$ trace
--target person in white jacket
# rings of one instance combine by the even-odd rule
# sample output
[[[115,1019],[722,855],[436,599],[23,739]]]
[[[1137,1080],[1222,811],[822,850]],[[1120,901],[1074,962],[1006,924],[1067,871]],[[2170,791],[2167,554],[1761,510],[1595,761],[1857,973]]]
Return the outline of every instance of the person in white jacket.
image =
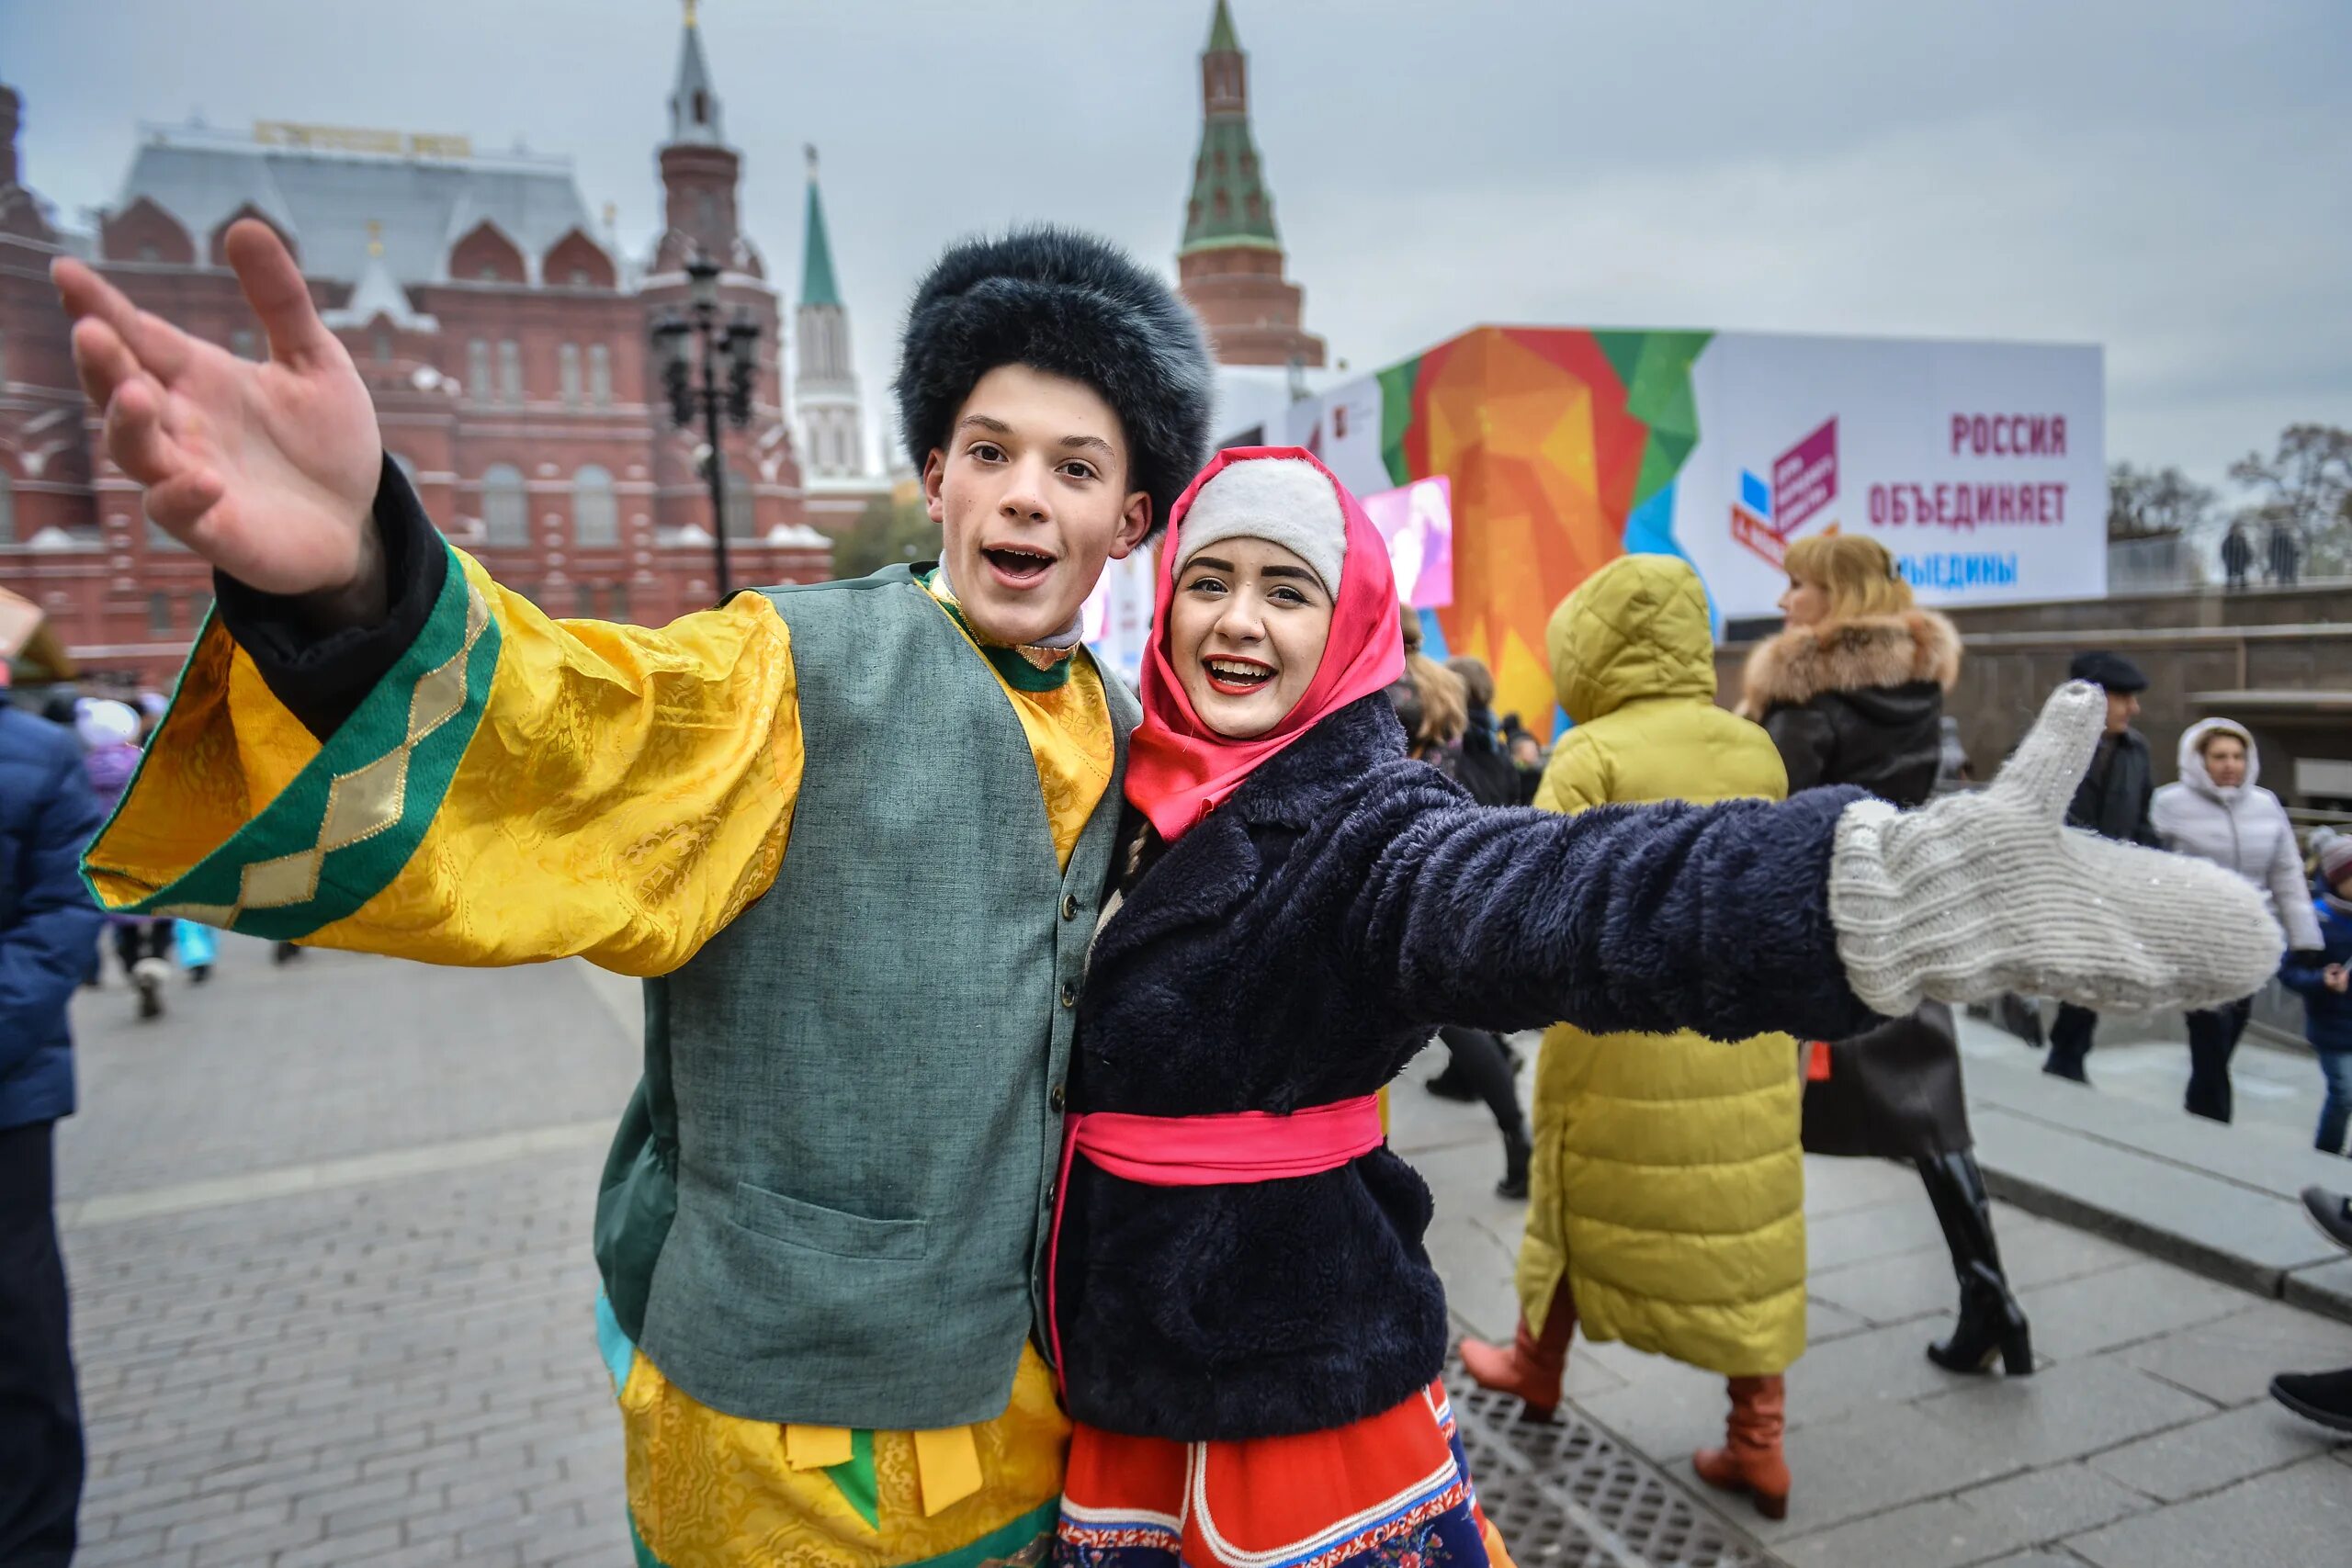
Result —
[[[2155,791],[2151,819],[2166,848],[2224,866],[2263,891],[2295,951],[2316,949],[2320,940],[2293,829],[2278,796],[2258,786],[2259,754],[2249,730],[2231,719],[2211,717],[2191,726],[2181,738],[2177,757],[2178,780]],[[2251,1013],[2252,998],[2187,1014],[2191,1066],[2185,1107],[2191,1113],[2227,1123],[2233,1111],[2228,1065]]]

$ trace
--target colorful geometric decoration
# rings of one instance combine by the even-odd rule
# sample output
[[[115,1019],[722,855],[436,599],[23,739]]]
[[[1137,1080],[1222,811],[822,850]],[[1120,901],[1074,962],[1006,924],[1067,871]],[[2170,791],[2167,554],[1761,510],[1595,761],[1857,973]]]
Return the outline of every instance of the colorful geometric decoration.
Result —
[[[1538,733],[1549,729],[1555,705],[1543,634],[1552,609],[1600,565],[1628,552],[1677,553],[1671,532],[1674,481],[1699,436],[1690,368],[1713,334],[1700,332],[1637,333],[1481,327],[1380,373],[1381,454],[1394,485],[1442,473],[1453,480],[1454,595],[1452,606],[1423,614],[1443,652],[1479,656],[1496,671],[1498,712],[1515,711]]]

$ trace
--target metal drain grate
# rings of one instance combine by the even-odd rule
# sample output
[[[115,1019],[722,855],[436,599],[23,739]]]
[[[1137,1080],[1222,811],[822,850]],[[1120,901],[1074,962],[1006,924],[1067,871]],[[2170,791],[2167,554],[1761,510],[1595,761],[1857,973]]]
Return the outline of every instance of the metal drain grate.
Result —
[[[1445,1381],[1481,1504],[1520,1568],[1777,1568],[1778,1561],[1690,1498],[1678,1484],[1566,1404],[1554,1424],[1521,1421],[1519,1399],[1481,1390],[1449,1361]]]

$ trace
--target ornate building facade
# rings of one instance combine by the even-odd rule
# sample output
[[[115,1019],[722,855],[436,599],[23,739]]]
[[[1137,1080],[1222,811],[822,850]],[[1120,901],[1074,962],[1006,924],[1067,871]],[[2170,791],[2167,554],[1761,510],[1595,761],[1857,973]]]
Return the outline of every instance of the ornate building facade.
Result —
[[[1178,261],[1181,289],[1209,329],[1214,352],[1220,365],[1322,367],[1325,362],[1325,343],[1303,329],[1303,289],[1284,278],[1284,255],[1274,220],[1272,197],[1249,123],[1248,65],[1226,0],[1216,0],[1210,36],[1201,60],[1204,120]]]
[[[86,236],[62,228],[26,185],[17,157],[17,95],[0,87],[0,581],[40,604],[79,664],[160,682],[175,671],[211,601],[209,571],[141,516],[137,488],[109,464],[71,367],[67,324],[45,274],[57,253],[80,254],[142,307],[238,355],[258,355],[257,329],[221,256],[222,233],[240,217],[268,222],[292,248],[328,323],[350,350],[377,402],[385,445],[447,536],[551,613],[659,622],[712,600],[711,514],[698,431],[674,430],[648,340],[651,321],[686,302],[685,260],[698,252],[719,262],[722,310],[748,314],[761,331],[752,425],[727,436],[729,545],[737,582],[818,581],[831,574],[831,540],[810,526],[800,448],[786,405],[779,291],[739,218],[741,153],[725,141],[720,105],[691,9],[683,34],[660,162],[665,216],[650,257],[634,264],[584,203],[566,159],[475,153],[462,140],[263,122],[245,137],[195,128],[147,128],[119,194]],[[844,376],[848,334],[826,254],[826,285]],[[837,377],[823,382],[829,419],[838,419]]]

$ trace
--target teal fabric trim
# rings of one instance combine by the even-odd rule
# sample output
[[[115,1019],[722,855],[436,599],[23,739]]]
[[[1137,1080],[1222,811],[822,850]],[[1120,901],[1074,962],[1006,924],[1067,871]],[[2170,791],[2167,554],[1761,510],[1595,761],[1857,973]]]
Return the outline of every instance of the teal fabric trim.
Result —
[[[633,1513],[629,1513],[628,1521],[636,1568],[670,1568],[659,1560],[644,1541],[634,1518]]]
[[[1028,1546],[1053,1531],[1059,1515],[1059,1500],[1055,1498],[975,1541],[946,1553],[911,1564],[907,1568],[978,1568],[986,1562],[1014,1560]]]
[[[600,1289],[596,1297],[594,1314],[599,1349],[613,1381],[616,1398],[625,1388],[633,1366],[635,1347],[617,1321],[606,1293]]]
[[[334,781],[392,752],[405,741],[413,698],[422,679],[457,656],[465,646],[469,583],[454,550],[442,592],[415,642],[315,757],[278,795],[223,843],[173,882],[118,911],[127,913],[174,912],[185,907],[233,908],[240,904],[243,874],[249,865],[310,851],[322,831]],[[419,845],[481,719],[497,664],[502,637],[493,613],[465,658],[463,699],[458,710],[412,748],[400,818],[389,828],[323,854],[312,895],[297,904],[238,911],[228,929],[271,940],[299,940],[351,915],[393,879]],[[90,881],[92,862],[85,857],[84,880]],[[139,786],[135,775],[126,803]]]
[[[956,599],[941,595],[935,587],[936,569],[921,580],[924,588],[971,638],[998,674],[1015,690],[1030,693],[1058,691],[1067,685],[1079,649],[1073,648],[1069,656],[1056,661],[1049,669],[1041,670],[1028,661],[1016,649],[990,643],[973,629]]]
[[[846,1501],[871,1529],[879,1529],[878,1485],[874,1459],[874,1432],[858,1428],[852,1433],[853,1455],[848,1461],[826,1468],[826,1473]]]

